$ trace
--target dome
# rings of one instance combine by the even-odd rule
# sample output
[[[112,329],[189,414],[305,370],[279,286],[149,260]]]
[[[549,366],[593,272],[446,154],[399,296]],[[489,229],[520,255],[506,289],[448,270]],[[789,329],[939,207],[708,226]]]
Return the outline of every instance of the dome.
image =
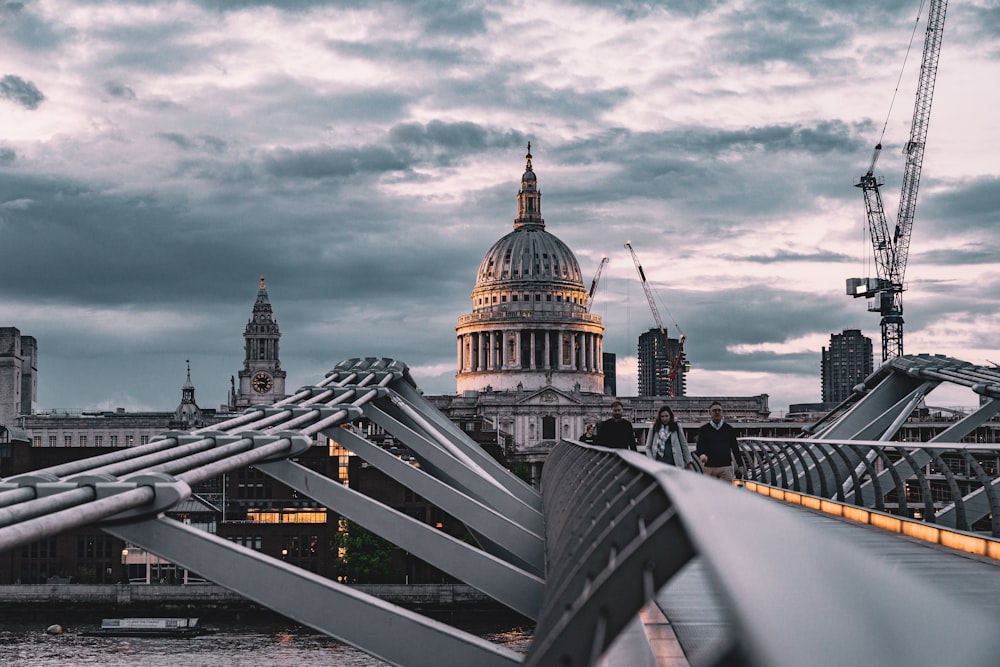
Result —
[[[568,392],[603,393],[603,327],[600,317],[587,310],[588,297],[577,258],[567,245],[546,230],[541,214],[541,198],[532,164],[529,144],[526,165],[517,197],[518,211],[512,230],[493,244],[483,257],[472,293],[472,313],[459,317],[457,327],[457,391],[531,391],[550,386]]]
[[[541,228],[524,226],[509,233],[496,242],[484,256],[477,275],[476,288],[487,287],[494,289],[501,283],[557,283],[560,288],[583,289],[584,285],[579,264],[573,252],[560,239]]]

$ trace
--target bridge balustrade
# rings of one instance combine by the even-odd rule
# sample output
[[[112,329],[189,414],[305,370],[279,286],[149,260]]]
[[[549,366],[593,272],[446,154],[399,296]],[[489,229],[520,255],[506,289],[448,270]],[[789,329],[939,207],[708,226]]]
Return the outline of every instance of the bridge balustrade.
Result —
[[[995,621],[908,574],[874,559],[852,545],[837,541],[779,504],[706,476],[652,461],[640,454],[563,441],[553,450],[543,470],[542,487],[545,509],[546,590],[526,665],[595,665],[612,648],[615,639],[648,600],[695,560],[703,563],[713,586],[704,594],[722,598],[732,632],[707,653],[689,656],[690,664],[783,666],[865,664],[952,664],[957,648],[942,637],[963,637],[959,651],[967,664],[991,664],[1000,645],[993,632]],[[924,632],[930,612],[934,619],[934,633]]]

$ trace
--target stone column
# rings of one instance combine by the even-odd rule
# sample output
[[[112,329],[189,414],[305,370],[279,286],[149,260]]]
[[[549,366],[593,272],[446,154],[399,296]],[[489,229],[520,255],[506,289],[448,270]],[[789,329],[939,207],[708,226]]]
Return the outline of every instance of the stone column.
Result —
[[[543,368],[547,370],[551,369],[550,356],[550,343],[551,333],[548,329],[543,332],[544,336],[544,353]]]
[[[534,370],[536,366],[535,365],[535,350],[536,336],[537,332],[534,330],[528,331],[529,339],[529,364],[528,366],[530,370]]]

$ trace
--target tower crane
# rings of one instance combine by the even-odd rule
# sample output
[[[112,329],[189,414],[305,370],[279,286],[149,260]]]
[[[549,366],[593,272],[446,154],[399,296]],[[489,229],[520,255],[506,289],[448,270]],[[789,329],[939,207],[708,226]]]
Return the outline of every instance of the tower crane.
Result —
[[[590,312],[594,296],[600,280],[604,266],[609,262],[609,257],[603,257],[593,279],[589,290],[587,306],[587,312]]]
[[[677,374],[683,360],[686,336],[678,330],[679,335],[676,353],[671,357],[671,348],[667,332],[664,327],[650,287],[647,280],[643,269],[630,242],[626,242],[625,246],[629,251],[640,278],[643,289],[648,302],[655,322],[659,330],[666,355],[670,363],[668,375],[668,384],[671,397],[676,395],[675,387]]]
[[[922,60],[909,139],[904,147],[905,165],[896,223],[891,235],[885,216],[880,190],[883,182],[873,174],[882,147],[881,140],[875,147],[869,168],[856,185],[863,191],[868,228],[873,246],[877,278],[849,278],[846,284],[847,294],[856,298],[863,297],[870,299],[868,311],[881,313],[882,357],[883,363],[903,354],[903,315],[902,297],[905,271],[938,65],[948,0],[931,0],[928,12]]]

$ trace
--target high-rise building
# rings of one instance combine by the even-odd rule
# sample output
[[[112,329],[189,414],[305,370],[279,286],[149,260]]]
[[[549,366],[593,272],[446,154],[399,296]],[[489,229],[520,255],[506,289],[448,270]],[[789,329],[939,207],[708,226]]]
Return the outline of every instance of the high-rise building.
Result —
[[[658,328],[653,328],[640,335],[638,345],[638,396],[686,396],[685,366],[683,356],[672,383],[669,376],[673,360],[680,353],[680,340],[673,338],[665,338]]]
[[[871,339],[863,335],[859,329],[845,329],[839,334],[831,334],[829,348],[823,347],[822,352],[821,371],[822,401],[827,402],[839,403],[850,396],[853,388],[873,372],[873,348]]]
[[[616,354],[611,352],[603,352],[604,388],[604,395],[609,396],[617,396],[616,363]]]

